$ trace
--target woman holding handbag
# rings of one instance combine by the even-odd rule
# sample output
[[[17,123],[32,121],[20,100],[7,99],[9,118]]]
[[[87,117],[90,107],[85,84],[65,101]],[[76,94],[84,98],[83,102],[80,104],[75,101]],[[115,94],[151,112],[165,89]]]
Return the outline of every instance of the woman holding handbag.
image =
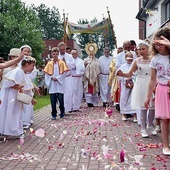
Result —
[[[6,135],[9,136],[19,136],[20,138],[24,138],[23,129],[22,115],[23,107],[23,103],[17,99],[18,90],[19,91],[26,94],[30,96],[32,96],[32,92],[33,86],[31,82],[26,73],[31,72],[33,71],[36,61],[35,59],[29,56],[27,56],[22,60],[21,67],[16,68],[12,71],[6,74],[2,88],[2,103],[0,106],[0,118],[1,116],[0,123],[0,134]]]

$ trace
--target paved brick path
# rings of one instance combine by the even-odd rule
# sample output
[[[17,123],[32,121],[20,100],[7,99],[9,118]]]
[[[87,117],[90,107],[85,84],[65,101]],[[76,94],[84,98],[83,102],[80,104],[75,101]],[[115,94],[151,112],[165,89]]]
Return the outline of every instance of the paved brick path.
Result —
[[[162,143],[160,134],[157,136],[151,136],[148,138],[142,138],[140,134],[140,127],[130,119],[126,122],[122,122],[120,114],[116,112],[113,106],[114,113],[111,119],[105,118],[104,109],[101,107],[90,108],[82,107],[80,112],[68,114],[63,119],[57,118],[56,122],[50,119],[50,114],[51,108],[48,106],[35,112],[35,119],[30,133],[30,129],[26,131],[26,137],[22,146],[20,146],[20,141],[16,138],[7,138],[5,142],[1,139],[0,144],[0,169],[7,170],[121,170],[162,170],[166,169],[170,170],[170,157],[162,155]],[[45,137],[39,137],[33,132],[41,128],[45,131]],[[125,156],[124,155],[125,161],[120,162],[120,153],[123,149]],[[136,157],[140,158],[138,162]]]

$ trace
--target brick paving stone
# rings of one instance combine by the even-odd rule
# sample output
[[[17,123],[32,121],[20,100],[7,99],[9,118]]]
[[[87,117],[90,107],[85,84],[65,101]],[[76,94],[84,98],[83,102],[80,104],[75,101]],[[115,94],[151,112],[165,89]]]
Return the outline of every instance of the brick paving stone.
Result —
[[[30,127],[34,130],[41,128],[45,131],[45,136],[42,138],[30,133],[30,129],[26,130],[26,137],[23,145],[19,147],[19,139],[13,137],[7,138],[5,142],[0,138],[0,170],[51,170],[108,170],[112,169],[114,170],[127,169],[131,168],[131,170],[150,170],[154,167],[161,170],[165,169],[170,170],[170,157],[162,155],[162,141],[160,132],[157,136],[149,136],[149,138],[142,138],[140,134],[140,128],[137,123],[133,123],[133,118],[131,118],[127,121],[122,121],[120,113],[116,112],[114,107],[112,107],[114,112],[111,119],[105,118],[105,108],[101,107],[87,108],[84,102],[82,105],[81,112],[71,113],[67,113],[63,119],[57,118],[58,119],[52,122],[50,113],[51,111],[50,105],[39,110],[35,114],[34,119],[35,117],[34,124]],[[121,163],[119,154],[123,149],[125,153],[125,161]],[[104,158],[102,146],[109,147],[108,155]],[[140,164],[135,163],[134,157],[137,155],[142,155]],[[12,153],[16,154],[15,157]],[[16,155],[18,156],[16,160]]]

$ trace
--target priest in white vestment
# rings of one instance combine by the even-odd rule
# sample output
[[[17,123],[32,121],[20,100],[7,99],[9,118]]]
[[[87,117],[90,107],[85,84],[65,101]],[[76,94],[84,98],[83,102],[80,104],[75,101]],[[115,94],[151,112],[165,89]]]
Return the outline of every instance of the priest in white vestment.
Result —
[[[88,57],[84,59],[85,70],[84,79],[84,84],[85,96],[88,107],[98,106],[98,102],[99,102],[98,98],[99,88],[99,75],[101,71],[100,70],[100,64],[99,59],[96,58],[95,55],[97,51],[97,44],[95,43],[87,43],[85,49],[86,51],[89,56]]]
[[[99,83],[100,93],[101,99],[103,103],[103,107],[106,107],[107,104],[111,103],[111,94],[110,87],[108,83],[109,77],[110,69],[109,67],[111,62],[113,58],[112,57],[109,53],[110,51],[108,47],[105,47],[104,50],[104,55],[99,58],[101,72],[99,76]]]
[[[72,100],[73,106],[72,111],[78,111],[80,108],[83,98],[83,77],[85,70],[84,62],[79,56],[78,58],[78,54],[77,50],[72,50],[71,53],[74,59],[76,64],[76,68],[72,70],[71,71],[72,77],[73,79],[72,84],[73,82],[72,88],[73,86],[73,96]]]

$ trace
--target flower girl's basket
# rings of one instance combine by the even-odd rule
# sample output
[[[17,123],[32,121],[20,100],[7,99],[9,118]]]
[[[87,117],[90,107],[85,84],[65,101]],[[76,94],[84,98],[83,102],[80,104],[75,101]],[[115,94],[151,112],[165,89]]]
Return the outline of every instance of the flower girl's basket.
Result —
[[[33,97],[29,96],[29,95],[22,93],[18,91],[17,96],[17,100],[23,103],[28,105],[29,104],[31,103]]]

